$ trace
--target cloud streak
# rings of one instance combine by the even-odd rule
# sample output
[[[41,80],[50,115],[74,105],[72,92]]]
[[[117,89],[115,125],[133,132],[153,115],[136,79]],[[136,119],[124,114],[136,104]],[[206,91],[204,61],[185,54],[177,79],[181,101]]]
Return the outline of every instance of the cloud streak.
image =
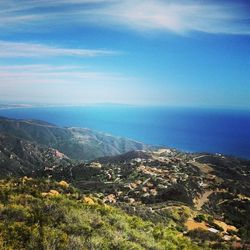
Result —
[[[53,57],[68,56],[73,57],[71,56],[80,57],[88,57],[105,56],[117,54],[115,51],[91,49],[74,49],[55,47],[41,44],[29,43],[23,43],[4,41],[0,41],[0,58],[17,57]]]
[[[0,66],[0,90],[1,88],[0,99],[8,101],[42,102],[59,103],[71,103],[75,104],[83,103],[114,102],[119,103],[131,101],[133,104],[144,100],[146,94],[144,89],[142,90],[137,84],[141,80],[131,77],[127,77],[121,74],[112,73],[87,70],[84,67],[68,65],[59,66],[49,65],[32,65],[24,65]]]
[[[169,0],[156,0],[152,1],[138,0],[72,0],[68,1],[62,0],[38,1],[26,0],[22,1],[12,0],[7,1],[0,1],[2,8],[0,21],[2,26],[9,24],[15,25],[19,27],[23,25],[32,27],[38,25],[41,27],[49,22],[53,25],[59,25],[63,23],[70,24],[82,24],[91,23],[95,25],[100,25],[111,28],[116,27],[120,28],[124,27],[141,32],[152,31],[174,32],[180,34],[195,31],[216,34],[220,33],[229,34],[250,34],[249,13],[249,6],[243,1],[208,1],[204,2],[192,0],[175,1]],[[30,26],[30,20],[34,22]]]
[[[121,3],[108,6],[96,12],[98,17],[108,20],[113,23],[117,22],[132,29],[140,31],[162,31],[173,32],[181,34],[188,32],[196,31],[208,33],[243,34],[250,34],[250,24],[246,25],[245,21],[249,18],[242,5],[236,4],[227,4],[209,3],[209,0],[205,3],[190,1],[182,1],[182,3],[171,1],[149,1],[137,0],[134,2],[128,1],[124,1]]]
[[[129,79],[119,74],[113,74],[101,72],[87,70],[82,67],[78,66],[70,66],[38,65],[14,65],[12,66],[0,66],[0,77],[1,81],[0,85],[12,84],[17,85],[21,83],[29,84],[44,83],[65,83],[69,84],[74,83],[88,84],[93,81],[106,82],[110,82],[127,80]]]

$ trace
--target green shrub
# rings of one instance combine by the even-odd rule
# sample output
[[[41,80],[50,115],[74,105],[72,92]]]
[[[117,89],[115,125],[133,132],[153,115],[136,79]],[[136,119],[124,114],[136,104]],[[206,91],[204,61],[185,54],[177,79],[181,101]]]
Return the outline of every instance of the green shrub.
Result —
[[[204,214],[200,214],[198,215],[193,219],[196,220],[198,222],[206,221],[206,218]]]
[[[7,189],[9,194],[0,196],[5,202],[0,207],[0,249],[6,250],[36,249],[43,250],[58,249],[62,250],[77,249],[152,249],[158,250],[173,249],[199,249],[196,245],[192,243],[178,232],[162,225],[139,217],[130,215],[118,208],[111,207],[98,202],[91,205],[84,203],[82,198],[79,193],[71,188],[61,187],[58,183],[45,180],[32,179],[24,182],[21,180],[0,181],[0,189],[3,195]],[[47,193],[51,190],[56,190],[60,194],[52,195],[43,195],[40,193]]]

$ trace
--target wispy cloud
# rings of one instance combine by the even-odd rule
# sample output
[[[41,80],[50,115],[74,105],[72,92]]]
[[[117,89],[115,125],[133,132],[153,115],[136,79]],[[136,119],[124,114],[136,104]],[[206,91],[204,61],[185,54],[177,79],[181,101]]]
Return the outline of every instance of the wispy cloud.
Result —
[[[106,82],[112,82],[117,81],[128,80],[129,79],[119,74],[111,73],[100,72],[87,70],[85,68],[78,66],[71,66],[39,65],[15,65],[11,66],[0,66],[0,77],[1,81],[0,85],[12,84],[17,85],[21,83],[29,84],[44,83],[59,83],[59,84],[63,83],[70,84],[75,83],[88,84],[93,81]]]
[[[49,65],[33,65],[22,65],[0,66],[0,90],[1,88],[0,99],[8,101],[21,101],[61,103],[87,103],[110,102],[125,102],[137,103],[144,100],[145,96],[146,96],[145,89],[141,89],[137,84],[140,80],[133,77],[128,77],[120,74],[90,70],[79,66],[65,65],[61,66]]]
[[[0,41],[0,58],[13,57],[49,57],[66,56],[89,57],[90,57],[113,55],[119,52],[117,52],[108,50],[88,49],[74,49],[55,47],[41,44],[29,43],[23,43],[4,41]]]
[[[230,2],[227,4],[217,1],[217,3],[207,1],[207,3],[195,1],[181,1],[181,3],[176,1],[162,1],[158,0],[152,1],[134,0],[136,1],[124,1],[108,6],[106,6],[102,9],[96,10],[96,13],[101,19],[109,21],[111,23],[119,23],[130,28],[140,31],[154,30],[181,33],[196,31],[211,33],[242,34],[250,34],[250,23],[246,23],[250,15],[246,11],[242,5]]]
[[[104,25],[108,27],[125,27],[142,32],[143,31],[163,31],[179,33],[180,34],[188,32],[197,31],[209,33],[242,34],[250,34],[249,13],[249,8],[245,1],[205,1],[185,0],[181,1],[165,0],[155,0],[153,1],[137,0],[72,0],[68,1],[64,0],[49,0],[39,1],[25,0],[21,1],[13,0],[7,1],[0,1],[1,7],[0,27],[10,23],[19,27],[23,24],[32,28],[37,25],[43,26],[43,22],[47,24],[48,19],[56,25],[65,22],[69,25],[71,23],[85,24],[90,22],[96,25]],[[33,20],[32,24],[29,23]]]

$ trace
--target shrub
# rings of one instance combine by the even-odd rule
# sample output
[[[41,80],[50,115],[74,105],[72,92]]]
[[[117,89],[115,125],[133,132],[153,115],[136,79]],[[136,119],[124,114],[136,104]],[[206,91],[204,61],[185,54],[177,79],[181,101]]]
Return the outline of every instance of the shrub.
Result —
[[[193,219],[196,220],[198,222],[206,221],[206,218],[204,214],[200,214],[198,215]]]
[[[10,249],[20,250],[27,249],[58,249],[62,250],[71,249],[151,249],[159,250],[172,249],[198,249],[196,245],[192,243],[178,232],[166,227],[160,223],[154,222],[135,216],[130,215],[120,209],[105,205],[100,202],[90,205],[82,202],[83,195],[79,200],[79,192],[75,192],[71,187],[63,187],[57,183],[44,180],[31,179],[26,181],[14,180],[5,181],[0,183],[2,190],[8,190],[8,199],[5,199],[5,204],[0,207],[0,248],[5,250]],[[41,192],[47,192],[50,190],[57,190],[61,195],[53,196],[42,196]]]

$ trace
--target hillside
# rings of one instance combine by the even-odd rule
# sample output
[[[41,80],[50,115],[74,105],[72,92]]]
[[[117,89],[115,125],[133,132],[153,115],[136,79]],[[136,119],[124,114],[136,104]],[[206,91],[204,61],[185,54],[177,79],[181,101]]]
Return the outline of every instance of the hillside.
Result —
[[[101,158],[89,163],[72,166],[71,168],[57,168],[43,172],[41,176],[51,176],[55,179],[65,179],[81,190],[82,193],[96,195],[106,203],[116,205],[140,216],[144,213],[148,214],[143,218],[153,218],[160,221],[170,221],[165,216],[174,210],[177,215],[173,216],[175,225],[183,232],[199,242],[204,237],[209,241],[209,237],[219,237],[215,241],[230,242],[242,242],[238,244],[249,244],[250,223],[249,219],[250,207],[250,161],[218,155],[200,154],[188,154],[168,149],[161,149],[153,151],[134,151],[118,156]],[[210,235],[202,235],[199,230],[203,230]]]
[[[1,187],[0,192],[0,218],[2,219],[0,227],[0,249],[23,249],[18,247],[26,244],[24,249],[59,249],[70,249],[76,244],[74,249],[124,249],[196,249],[196,245],[203,249],[248,249],[250,245],[250,161],[218,154],[185,153],[172,149],[152,149],[127,151],[130,147],[124,146],[131,142],[134,147],[136,142],[111,136],[85,129],[75,128],[61,128],[45,122],[1,119],[0,150]],[[74,150],[73,154],[84,153],[83,148],[94,146],[93,156],[102,152],[101,156],[91,161],[78,161],[61,152],[59,143],[67,151]],[[45,228],[54,237],[49,237],[34,220],[33,204],[39,204],[39,212],[36,216],[44,218]],[[118,148],[126,153],[105,156],[103,152],[109,148]],[[63,221],[58,224],[53,220],[54,212],[62,213]],[[101,226],[89,221],[93,214],[101,222]],[[56,207],[48,217],[44,217],[43,212]],[[73,232],[66,230],[74,225]],[[102,145],[98,147],[98,142],[103,141]],[[65,138],[65,145],[60,139]],[[42,207],[49,202],[49,207]],[[129,224],[135,219],[136,224]],[[190,238],[195,245],[190,245]],[[144,231],[141,227],[149,229]],[[133,231],[133,236],[129,235]]]
[[[200,248],[175,230],[165,226],[161,223],[153,223],[148,220],[144,220],[134,215],[129,215],[120,209],[105,205],[97,198],[81,195],[64,181],[58,182],[45,181],[26,178],[21,179],[15,179],[0,182],[0,215],[1,219],[0,224],[0,248],[3,250],[40,249],[58,249],[62,250],[81,249],[135,249],[133,250],[148,249],[162,250],[171,249],[179,249],[194,250]]]
[[[126,138],[112,136],[107,134],[83,128],[64,128],[41,121],[33,120],[19,120],[4,118],[0,118],[0,133],[4,133],[34,143],[48,147],[54,148],[65,154],[70,158],[78,160],[92,160],[99,157],[118,155],[133,150],[140,150],[150,148],[146,145]]]
[[[40,170],[49,169],[55,166],[68,166],[72,161],[66,156],[57,150],[52,148],[44,147],[38,145],[38,144],[15,137],[8,134],[4,134],[0,133],[0,178],[11,176],[20,177],[25,175],[32,176],[36,174]]]

